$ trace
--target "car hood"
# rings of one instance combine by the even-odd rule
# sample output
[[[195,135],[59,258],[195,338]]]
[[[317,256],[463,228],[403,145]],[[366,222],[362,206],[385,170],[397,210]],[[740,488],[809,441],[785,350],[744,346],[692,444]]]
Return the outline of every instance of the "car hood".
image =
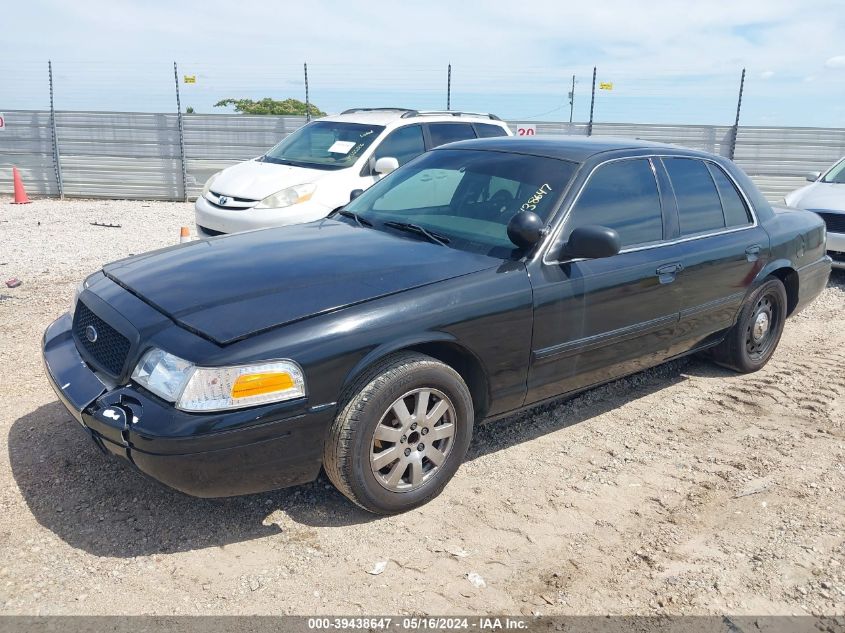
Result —
[[[834,210],[845,211],[845,185],[833,183],[815,182],[792,193],[788,197],[791,206],[809,210]]]
[[[332,172],[330,171],[271,163],[256,159],[234,165],[223,170],[212,183],[211,190],[216,193],[229,196],[255,200],[259,200],[288,187],[301,184],[316,182]]]
[[[402,291],[494,267],[500,260],[378,230],[349,225],[342,221],[324,220],[314,223],[248,232],[189,243],[115,262],[104,267],[107,276],[183,326],[219,344],[229,343],[261,331]]]

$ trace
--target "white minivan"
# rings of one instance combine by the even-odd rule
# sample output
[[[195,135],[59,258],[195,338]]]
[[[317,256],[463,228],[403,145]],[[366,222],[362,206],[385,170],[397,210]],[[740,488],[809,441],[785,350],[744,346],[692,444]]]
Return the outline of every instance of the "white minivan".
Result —
[[[395,108],[359,108],[313,121],[298,129],[262,156],[227,168],[210,177],[195,205],[195,215],[198,234],[203,237],[254,229],[303,223],[320,219],[348,202],[352,191],[369,187],[380,178],[429,149],[451,142],[468,139],[512,135],[508,126],[495,115],[452,111],[420,111]]]

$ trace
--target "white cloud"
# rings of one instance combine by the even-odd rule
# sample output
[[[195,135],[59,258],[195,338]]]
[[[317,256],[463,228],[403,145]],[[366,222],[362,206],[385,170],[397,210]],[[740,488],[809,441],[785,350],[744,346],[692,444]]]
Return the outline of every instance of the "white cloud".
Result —
[[[829,58],[825,63],[825,67],[832,69],[845,68],[845,55],[840,55]]]
[[[774,77],[775,73],[774,71],[768,70],[761,73],[760,74],[760,78],[766,80],[771,78]]]

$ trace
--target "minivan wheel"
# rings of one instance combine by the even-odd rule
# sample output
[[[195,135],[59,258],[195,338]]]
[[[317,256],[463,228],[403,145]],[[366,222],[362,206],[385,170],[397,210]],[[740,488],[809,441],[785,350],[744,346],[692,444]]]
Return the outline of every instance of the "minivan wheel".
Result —
[[[769,277],[759,288],[752,293],[743,305],[736,324],[729,332],[724,341],[712,349],[711,356],[714,361],[742,373],[748,373],[756,371],[763,367],[773,355],[781,337],[786,318],[787,304],[787,296],[783,283],[775,277]]]
[[[325,443],[323,465],[329,478],[339,491],[364,509],[379,514],[399,513],[420,506],[438,495],[457,470],[465,455],[471,439],[474,413],[471,396],[465,382],[455,370],[441,362],[420,353],[403,352],[388,357],[359,379],[348,391]]]

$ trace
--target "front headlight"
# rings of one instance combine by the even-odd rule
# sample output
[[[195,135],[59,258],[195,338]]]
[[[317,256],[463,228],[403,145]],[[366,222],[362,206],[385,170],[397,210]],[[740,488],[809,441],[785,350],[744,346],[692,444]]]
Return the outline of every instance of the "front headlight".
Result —
[[[284,360],[225,367],[198,367],[189,362],[158,349],[152,349],[144,355],[131,376],[138,383],[164,399],[175,403],[178,409],[191,412],[226,410],[271,403],[303,397],[305,393],[303,372],[295,362]]]
[[[255,208],[262,209],[287,207],[304,202],[310,199],[316,189],[316,184],[312,183],[307,183],[286,188],[265,198],[258,203]]]
[[[204,186],[202,191],[202,195],[205,196],[209,192],[212,185],[214,181],[223,171],[218,171],[211,176],[206,182]]]

